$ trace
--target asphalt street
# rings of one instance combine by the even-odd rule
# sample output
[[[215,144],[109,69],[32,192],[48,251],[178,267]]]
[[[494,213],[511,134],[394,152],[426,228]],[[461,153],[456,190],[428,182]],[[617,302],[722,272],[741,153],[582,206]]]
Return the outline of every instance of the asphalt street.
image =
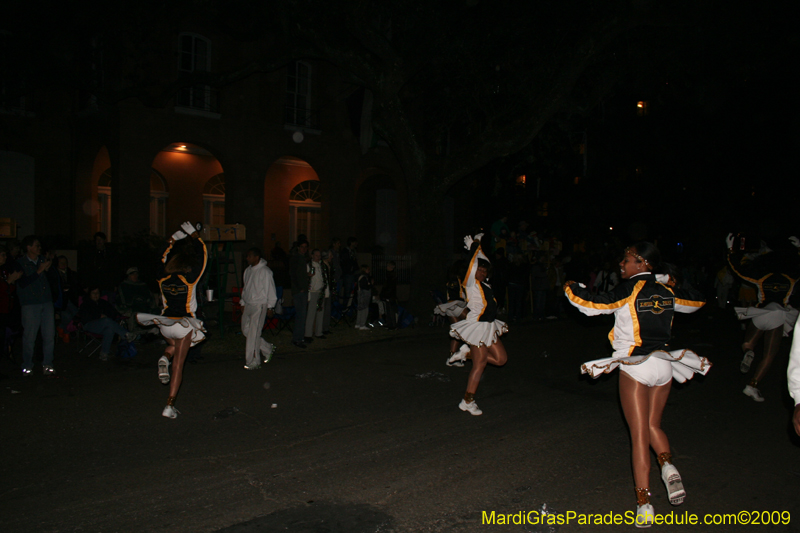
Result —
[[[580,524],[578,516],[621,516],[635,508],[627,429],[618,403],[616,373],[593,380],[580,375],[580,362],[607,355],[608,320],[583,318],[516,324],[503,339],[510,358],[504,368],[489,367],[475,397],[485,414],[475,417],[458,410],[469,368],[446,367],[447,341],[445,328],[418,327],[413,334],[350,346],[301,352],[283,346],[274,360],[257,371],[244,371],[242,356],[222,350],[187,368],[177,406],[182,414],[174,421],[160,416],[168,391],[156,378],[157,345],[144,348],[135,362],[102,362],[76,354],[73,346],[58,346],[56,377],[18,377],[4,360],[0,408],[3,432],[0,473],[0,515],[4,533],[19,532],[386,532],[527,532],[636,531],[633,525]],[[800,531],[800,446],[789,425],[791,404],[786,388],[787,340],[762,391],[767,400],[759,405],[740,392],[749,378],[739,372],[741,332],[733,318],[710,309],[691,317],[676,317],[674,347],[691,347],[715,363],[708,375],[673,387],[663,422],[687,490],[686,503],[671,508],[654,465],[651,478],[652,501],[658,514],[672,514],[672,521],[740,514],[738,519],[785,522],[777,525],[656,525],[652,531]],[[569,524],[540,524],[543,508],[552,521],[571,517]]]

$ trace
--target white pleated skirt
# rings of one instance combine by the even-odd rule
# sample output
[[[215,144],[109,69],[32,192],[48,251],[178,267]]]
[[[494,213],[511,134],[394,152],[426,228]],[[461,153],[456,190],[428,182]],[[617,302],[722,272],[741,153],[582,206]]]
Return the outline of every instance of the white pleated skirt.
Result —
[[[137,313],[136,317],[138,322],[144,326],[158,326],[161,333],[165,338],[179,340],[184,338],[190,334],[192,335],[191,346],[194,346],[205,339],[205,332],[203,322],[197,318],[189,317],[168,317],[143,313]]]
[[[462,300],[454,300],[452,301],[437,305],[434,309],[433,313],[437,315],[454,317],[458,318],[466,307],[466,303]]]
[[[605,373],[609,373],[619,367],[623,370],[641,365],[647,366],[647,361],[654,358],[669,362],[672,368],[672,378],[679,383],[683,383],[692,378],[695,373],[705,375],[712,366],[711,362],[706,358],[698,355],[690,350],[684,350],[666,351],[658,350],[644,356],[629,356],[604,358],[584,363],[581,367],[581,372],[596,378]],[[631,372],[632,377],[638,381],[637,376],[641,372]]]
[[[460,340],[471,346],[479,347],[484,346],[490,346],[496,342],[501,335],[508,332],[508,328],[505,322],[497,320],[490,322],[475,322],[467,320],[463,320],[451,325],[450,336]]]
[[[788,336],[793,329],[798,316],[798,310],[790,307],[785,307],[776,302],[772,302],[762,308],[752,307],[734,307],[739,320],[743,320],[752,319],[754,325],[759,329],[765,331],[783,327],[783,336]]]

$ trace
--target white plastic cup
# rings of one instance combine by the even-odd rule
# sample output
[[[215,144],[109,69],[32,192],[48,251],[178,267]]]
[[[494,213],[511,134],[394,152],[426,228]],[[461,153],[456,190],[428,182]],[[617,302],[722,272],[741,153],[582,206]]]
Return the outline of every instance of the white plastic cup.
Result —
[[[207,297],[207,301],[211,302],[212,300],[213,302],[214,290],[210,289],[209,289],[206,292]]]

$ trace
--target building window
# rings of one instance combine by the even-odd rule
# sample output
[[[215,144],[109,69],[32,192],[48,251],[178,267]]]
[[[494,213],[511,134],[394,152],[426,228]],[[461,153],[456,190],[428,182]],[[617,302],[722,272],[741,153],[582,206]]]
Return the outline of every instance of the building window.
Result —
[[[637,115],[641,117],[649,115],[648,114],[648,101],[638,101],[637,104]]]
[[[166,207],[169,194],[166,186],[166,182],[162,175],[154,169],[152,169],[150,180],[150,229],[151,233],[161,236],[165,236],[166,220]]]
[[[198,72],[210,72],[210,41],[198,35],[185,33],[180,35],[179,68],[179,74],[183,75]],[[214,113],[219,113],[219,90],[208,85],[198,84],[180,89],[177,98],[177,106]]]
[[[208,180],[205,186],[203,195],[204,209],[204,225],[221,225],[225,224],[225,179],[224,174],[218,174]]]
[[[300,234],[306,235],[311,247],[320,247],[321,243],[321,195],[319,188],[320,182],[316,180],[307,180],[294,187],[290,193],[290,222],[291,240],[295,241]]]
[[[294,187],[290,193],[290,202],[304,202],[321,203],[321,194],[319,190],[319,186],[320,182],[316,180],[308,180],[301,183]]]
[[[109,168],[98,178],[97,195],[98,204],[96,216],[95,231],[100,231],[109,236],[111,235],[111,173]]]
[[[318,129],[318,111],[311,110],[311,80],[312,70],[310,64],[300,61],[289,63],[287,75],[287,80],[285,114],[285,121],[287,125],[313,129]]]

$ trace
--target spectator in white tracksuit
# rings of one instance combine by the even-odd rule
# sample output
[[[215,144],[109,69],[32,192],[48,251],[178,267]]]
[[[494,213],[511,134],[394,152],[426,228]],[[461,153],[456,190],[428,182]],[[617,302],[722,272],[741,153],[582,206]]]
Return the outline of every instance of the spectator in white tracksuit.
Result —
[[[261,251],[257,248],[251,248],[247,253],[246,259],[249,265],[244,272],[244,284],[240,302],[243,308],[241,323],[243,333],[246,338],[246,360],[245,369],[252,370],[259,368],[261,361],[260,352],[265,363],[269,362],[275,347],[262,338],[262,329],[267,317],[272,318],[277,300],[277,295],[272,270],[267,266],[267,262],[261,257]]]
[[[793,424],[796,432],[800,437],[800,326],[800,318],[798,318],[798,323],[795,324],[793,337],[787,374],[789,391],[795,403],[793,419]]]

